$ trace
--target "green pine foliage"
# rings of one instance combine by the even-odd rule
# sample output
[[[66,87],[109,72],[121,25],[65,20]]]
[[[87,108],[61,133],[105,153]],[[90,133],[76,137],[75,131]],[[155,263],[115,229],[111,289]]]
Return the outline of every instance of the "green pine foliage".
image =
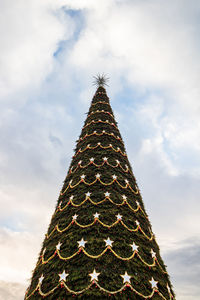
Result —
[[[127,157],[125,153],[125,148],[105,90],[101,85],[94,95],[90,109],[76,147],[74,155],[60,195],[46,236],[41,250],[37,265],[33,273],[32,281],[24,299],[46,299],[50,300],[77,299],[143,299],[145,298],[131,290],[130,286],[125,286],[122,291],[113,295],[100,289],[95,283],[88,289],[78,295],[66,290],[61,284],[59,275],[65,270],[68,275],[65,282],[69,289],[77,292],[86,288],[91,284],[90,274],[95,270],[99,274],[98,281],[99,286],[109,291],[117,291],[124,285],[122,276],[127,272],[131,277],[130,282],[132,287],[144,296],[152,294],[151,277],[157,282],[157,289],[163,296],[156,291],[150,299],[175,299],[166,269],[159,252],[159,248],[151,231],[151,225],[148,219],[140,193],[137,193],[137,184]],[[109,237],[113,241],[112,250],[120,257],[116,257],[109,248],[102,256],[97,258],[89,257],[81,250],[78,254],[67,260],[61,259],[56,252],[56,246],[61,243],[59,253],[65,258],[71,256],[79,250],[78,243],[83,237],[86,242],[84,249],[91,256],[97,256],[105,250],[106,246],[105,240]],[[37,288],[39,277],[44,276],[41,285],[41,289],[44,294],[55,289],[52,293],[42,297]],[[121,258],[128,258],[134,253],[130,246],[134,242],[138,247],[138,251],[133,258],[125,260]],[[123,224],[119,222],[109,228],[105,226],[116,222],[118,213],[122,216]],[[151,249],[156,253],[157,262],[151,268],[147,264],[153,264]],[[96,212],[100,214],[99,219],[102,223],[96,220],[94,225],[83,227],[94,222],[94,216]],[[142,230],[133,231],[127,230],[137,228],[136,220],[138,221]],[[99,172],[101,181],[97,180],[94,184],[89,185],[85,183],[93,183]],[[128,180],[132,190],[126,186],[125,180]],[[128,204],[123,202],[123,195],[127,197]],[[87,192],[91,193],[90,198],[85,201]],[[85,175],[84,182],[80,182],[81,175]],[[117,175],[117,181],[113,181],[113,175]],[[77,219],[70,225],[75,214]],[[109,197],[105,197],[106,192],[110,193]],[[42,258],[48,262],[42,264]],[[108,164],[103,160],[106,156]],[[91,162],[90,158],[94,158],[94,163]],[[69,187],[70,182],[75,187]],[[61,232],[58,232],[56,225]],[[142,259],[139,258],[138,253]]]

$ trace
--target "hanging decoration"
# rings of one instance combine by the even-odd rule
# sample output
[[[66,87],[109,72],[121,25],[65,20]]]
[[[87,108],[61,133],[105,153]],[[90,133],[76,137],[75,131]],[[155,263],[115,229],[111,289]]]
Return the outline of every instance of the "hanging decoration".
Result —
[[[144,265],[148,267],[154,267],[158,266],[164,274],[168,274],[167,273],[162,267],[156,257],[153,258],[153,262],[152,263],[148,263],[142,258],[137,249],[138,248],[133,241],[133,245],[129,245],[132,247],[133,253],[128,257],[123,257],[117,254],[112,248],[112,243],[115,241],[110,240],[109,236],[105,241],[106,245],[105,249],[99,254],[95,255],[92,255],[88,253],[85,249],[85,244],[88,242],[83,239],[83,237],[80,241],[76,242],[78,243],[78,248],[79,248],[76,252],[69,256],[65,257],[64,258],[57,247],[53,254],[47,259],[44,258],[45,254],[44,250],[38,262],[37,266],[41,264],[46,264],[50,261],[57,255],[61,260],[66,261],[70,260],[71,259],[77,255],[82,251],[86,256],[93,259],[97,259],[101,257],[109,250],[110,250],[113,255],[119,259],[125,261],[133,260],[136,255]]]
[[[91,281],[95,281],[93,280],[98,281],[98,277],[100,274],[99,272],[98,274],[94,268],[93,273],[90,273],[89,276],[91,276]]]
[[[85,247],[85,245],[87,242],[88,241],[84,241],[83,237],[81,240],[77,242],[78,244],[79,249],[81,247]]]
[[[84,129],[92,124],[96,124],[100,123],[107,124],[113,126],[117,129],[117,125],[116,127],[115,123],[111,122],[109,122],[109,120],[104,121],[100,119],[97,121],[93,120],[87,123],[86,124],[83,128]]]
[[[98,104],[103,104],[110,105],[110,104],[104,101],[99,101],[94,103],[90,104],[93,106],[94,106]]]
[[[153,289],[157,289],[157,285],[158,281],[155,281],[153,277],[152,277],[151,281],[148,282],[150,282]]]
[[[84,140],[89,137],[94,136],[94,135],[99,137],[100,136],[106,135],[111,136],[122,143],[124,145],[123,141],[122,140],[119,136],[115,136],[114,133],[109,133],[104,130],[102,132],[98,133],[97,132],[97,131],[92,132],[94,133],[88,134],[86,133],[85,135],[78,140],[77,144],[78,144]]]
[[[129,246],[133,247],[132,248],[133,253],[135,250],[137,252],[139,250],[136,250],[140,247],[138,246],[133,242],[133,244]]]
[[[127,270],[124,275],[121,275],[122,279],[123,277],[123,282],[126,283],[127,283],[131,284],[130,279],[132,277],[127,274]]]
[[[91,278],[91,283],[85,288],[81,290],[77,291],[70,289],[66,283],[65,284],[65,280],[61,280],[57,285],[47,292],[46,293],[42,292],[42,287],[41,289],[42,282],[39,281],[36,287],[30,294],[26,293],[25,300],[29,299],[29,298],[37,292],[38,292],[40,296],[45,297],[46,297],[52,294],[56,289],[60,287],[64,287],[65,288],[67,292],[71,293],[73,295],[78,295],[82,294],[92,287],[93,285],[97,287],[101,291],[107,293],[105,294],[110,294],[114,295],[119,293],[126,289],[127,287],[131,289],[135,294],[145,299],[151,299],[154,295],[154,293],[156,293],[164,300],[168,300],[157,288],[153,288],[151,293],[147,295],[143,294],[138,291],[131,285],[130,280],[131,276],[125,271],[125,274],[120,276],[123,278],[124,284],[122,287],[114,291],[106,289],[100,286],[98,282],[98,277],[100,274],[99,272],[98,274],[94,268],[93,273],[88,274]],[[170,300],[174,297],[172,295],[170,292]]]
[[[72,189],[76,187],[81,183],[85,183],[83,184],[90,186],[94,185],[97,181],[101,183],[104,186],[109,186],[116,182],[122,189],[126,189],[129,188],[133,193],[137,195],[139,192],[139,191],[136,184],[135,185],[135,190],[131,187],[128,180],[127,179],[123,180],[125,181],[125,185],[122,185],[117,179],[116,175],[112,175],[112,181],[107,183],[102,181],[100,177],[101,177],[99,173],[95,175],[96,179],[92,182],[88,182],[85,180],[86,176],[87,175],[83,174],[79,177],[82,178],[76,183],[74,185],[72,184],[73,180],[70,180],[69,184],[68,185],[63,192],[60,193],[61,196],[63,196],[69,188]]]
[[[88,118],[95,114],[99,113],[106,114],[107,114],[114,119],[114,117],[111,113],[104,110],[95,110],[97,111],[92,111],[89,115],[88,113]]]
[[[104,240],[106,244],[106,246],[111,247],[112,247],[112,245],[113,241],[111,240],[110,240],[109,236],[106,240]]]
[[[65,269],[62,274],[59,274],[60,279],[58,280],[61,281],[66,281],[66,277],[70,274],[66,274],[65,271]]]
[[[87,228],[93,226],[97,222],[103,226],[104,227],[109,229],[115,226],[120,223],[121,225],[129,231],[132,232],[136,232],[140,231],[144,236],[146,238],[151,241],[154,237],[151,231],[149,230],[151,235],[150,237],[143,231],[138,221],[136,219],[136,228],[131,228],[126,225],[123,221],[122,218],[118,219],[110,225],[106,224],[99,219],[100,218],[95,218],[94,221],[88,224],[84,225],[80,224],[76,219],[74,220],[72,216],[72,220],[64,229],[60,229],[58,224],[56,225],[52,231],[48,234],[46,234],[47,239],[56,231],[60,233],[62,233],[68,230],[72,225],[73,224],[75,224],[81,228]]]
[[[116,150],[112,145],[112,144],[107,145],[109,146],[103,146],[102,147],[101,142],[99,142],[94,146],[92,146],[89,144],[83,149],[80,148],[74,155],[73,158],[74,158],[80,153],[84,152],[89,149],[89,150],[93,150],[99,147],[103,149],[109,149],[109,148],[116,152],[117,154],[117,152],[122,153],[120,154],[126,157],[127,156],[125,152],[122,152],[122,151],[118,146]]]
[[[96,206],[101,204],[107,201],[108,200],[113,204],[120,207],[121,206],[126,205],[135,213],[136,213],[140,210],[142,212],[146,219],[148,219],[145,212],[142,209],[138,201],[136,199],[137,208],[135,209],[130,205],[125,195],[122,195],[122,197],[123,201],[121,203],[117,203],[113,201],[110,197],[110,193],[108,192],[104,193],[105,197],[104,199],[97,202],[94,201],[90,198],[91,194],[92,193],[88,192],[84,195],[86,195],[85,199],[80,203],[78,204],[74,203],[73,200],[74,196],[71,196],[69,200],[65,206],[61,207],[62,203],[61,201],[59,205],[57,208],[57,209],[54,214],[55,214],[59,211],[63,211],[64,210],[70,205],[74,206],[75,207],[80,207],[85,204],[86,201],[91,201],[89,202]]]

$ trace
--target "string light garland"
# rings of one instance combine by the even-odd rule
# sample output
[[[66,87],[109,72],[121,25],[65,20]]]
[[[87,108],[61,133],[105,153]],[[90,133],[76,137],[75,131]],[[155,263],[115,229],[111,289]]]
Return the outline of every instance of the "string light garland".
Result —
[[[127,197],[125,198],[122,197],[123,201],[121,203],[117,203],[113,201],[110,197],[105,197],[104,199],[97,202],[94,201],[90,198],[91,197],[86,195],[85,199],[80,203],[79,204],[75,204],[73,201],[73,198],[69,200],[65,206],[61,208],[61,202],[59,205],[55,213],[58,211],[62,211],[71,204],[71,205],[75,207],[79,207],[83,205],[87,200],[94,205],[99,205],[107,201],[108,200],[113,204],[117,206],[129,205],[127,206],[135,213],[139,211],[140,210],[144,215],[148,220],[148,218],[145,212],[144,212],[139,203],[137,203],[137,208],[135,209],[130,205],[127,199]],[[125,196],[124,194],[123,196]]]
[[[109,120],[104,121],[100,119],[97,121],[93,120],[85,125],[83,128],[84,129],[92,124],[96,124],[100,123],[107,124],[113,126],[118,130],[116,125],[112,122],[113,123],[109,122]]]
[[[122,143],[123,144],[124,144],[122,140],[119,136],[115,136],[114,133],[109,133],[104,130],[100,133],[97,133],[95,130],[93,133],[89,134],[86,133],[85,136],[81,137],[78,141],[77,144],[78,144],[82,141],[89,137],[96,135],[97,136],[101,136],[106,135],[111,136]]]
[[[116,159],[116,164],[114,165],[108,162],[108,159],[105,157],[104,156],[102,164],[96,164],[92,158],[89,159],[89,163],[85,164],[87,165],[82,165],[82,162],[77,164],[76,168],[74,168],[74,166],[71,167],[69,171],[69,174],[72,174],[76,172],[78,168],[79,168],[83,169],[88,167],[89,165],[93,165],[98,168],[100,168],[104,166],[106,164],[111,167],[114,168],[120,167],[121,168],[123,172],[127,173],[131,171],[130,170],[128,166],[129,165],[125,165],[126,169],[122,167],[121,163],[117,160]]]
[[[124,154],[121,149],[118,146],[116,150],[112,145],[112,144],[107,145],[109,146],[102,146],[101,142],[99,142],[94,146],[92,146],[89,144],[83,149],[80,148],[73,157],[74,158],[80,153],[82,153],[89,149],[92,150],[93,150],[99,147],[103,149],[107,149],[111,148],[113,151],[117,152],[126,157],[127,155],[124,151]]]
[[[54,287],[49,291],[45,293],[43,292],[42,291],[41,287],[42,283],[38,282],[38,283],[35,289],[28,295],[28,292],[25,296],[25,300],[27,300],[28,299],[38,291],[38,292],[42,297],[46,297],[52,294],[56,289],[60,287],[64,287],[65,288],[67,292],[71,293],[73,295],[78,295],[82,294],[88,290],[94,285],[101,291],[107,293],[105,294],[110,294],[114,295],[118,293],[123,292],[127,287],[131,289],[135,294],[140,296],[145,299],[151,299],[154,295],[156,293],[164,300],[168,300],[157,288],[153,288],[151,293],[147,295],[145,295],[136,290],[129,282],[125,282],[125,284],[120,288],[114,291],[106,289],[100,286],[98,282],[94,279],[87,287],[81,290],[77,291],[75,291],[69,288],[68,286],[63,280],[60,282]],[[170,300],[174,297],[172,295],[170,292]]]
[[[99,92],[101,91],[97,92],[96,91],[95,96],[99,94],[102,95],[107,95],[107,93],[105,92]],[[108,95],[107,98],[109,99]]]
[[[126,189],[129,188],[136,196],[139,192],[137,185],[135,185],[136,191],[131,187],[127,179],[125,179],[125,185],[122,185],[117,179],[113,179],[112,181],[107,183],[102,181],[100,178],[101,177],[96,177],[96,178],[93,182],[89,182],[85,181],[85,175],[83,174],[81,178],[76,184],[72,185],[72,181],[71,179],[69,183],[63,192],[60,192],[60,195],[63,196],[70,187],[72,189],[76,187],[81,183],[84,183],[85,185],[90,186],[94,185],[96,182],[100,182],[103,186],[110,186],[114,183],[116,182],[122,189]]]
[[[98,104],[105,104],[110,106],[110,104],[106,102],[102,101],[98,101],[98,102],[93,103],[90,105],[94,106]]]
[[[130,232],[136,232],[140,231],[147,239],[151,241],[154,237],[151,231],[149,230],[151,235],[150,237],[143,231],[140,225],[141,224],[137,224],[136,228],[130,228],[124,223],[122,219],[117,219],[116,221],[109,225],[102,222],[99,218],[95,218],[93,222],[89,224],[83,225],[79,223],[76,219],[74,220],[73,218],[72,220],[64,229],[60,229],[58,224],[56,225],[55,226],[53,230],[48,234],[46,234],[47,239],[56,231],[60,233],[62,233],[66,231],[70,228],[72,224],[75,224],[81,228],[87,228],[92,226],[97,222],[103,226],[104,227],[109,229],[113,227],[119,223]]]
[[[153,261],[152,263],[147,263],[141,256],[138,252],[137,250],[134,250],[132,254],[128,257],[123,257],[119,255],[112,249],[112,245],[113,241],[111,241],[108,237],[108,239],[104,241],[106,242],[106,247],[100,254],[94,255],[89,254],[84,248],[87,241],[82,240],[78,242],[80,246],[78,250],[71,255],[66,257],[62,256],[59,249],[56,246],[56,249],[52,255],[47,259],[44,258],[45,252],[44,250],[42,254],[39,261],[38,260],[37,266],[49,263],[57,254],[61,260],[66,261],[70,260],[76,256],[80,254],[81,251],[88,257],[92,259],[98,259],[102,257],[105,253],[109,251],[117,258],[123,261],[128,261],[133,259],[136,255],[144,265],[150,268],[158,266],[161,269],[162,273],[167,274],[167,272],[163,269],[158,260],[155,256],[153,259],[152,257]]]
[[[167,283],[167,288],[169,296],[170,296],[170,300],[174,297],[173,296],[171,292],[171,290],[168,284]]]
[[[109,112],[102,110],[95,110],[97,111],[92,111],[89,115],[88,113],[88,118],[95,114],[102,113],[103,114],[107,114],[114,119],[114,116]]]

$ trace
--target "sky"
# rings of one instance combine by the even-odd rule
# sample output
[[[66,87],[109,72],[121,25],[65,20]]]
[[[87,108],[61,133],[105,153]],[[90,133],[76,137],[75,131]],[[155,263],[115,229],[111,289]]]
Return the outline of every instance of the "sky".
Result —
[[[104,73],[110,78],[107,90],[126,148],[147,211],[178,300],[199,300],[200,288],[199,284],[200,272],[200,208],[199,193],[200,181],[200,87],[199,83],[200,61],[200,0],[97,0],[0,0],[0,211],[0,300],[21,300],[29,283],[37,258],[73,154],[74,149],[95,90],[92,84],[94,75]]]

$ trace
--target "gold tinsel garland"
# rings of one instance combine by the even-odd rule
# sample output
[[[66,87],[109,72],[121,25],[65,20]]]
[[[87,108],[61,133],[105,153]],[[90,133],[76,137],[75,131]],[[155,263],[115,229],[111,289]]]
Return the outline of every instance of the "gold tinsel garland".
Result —
[[[85,136],[81,137],[78,141],[77,144],[78,144],[82,141],[88,137],[94,136],[94,135],[98,136],[107,135],[111,136],[122,143],[123,145],[123,142],[121,138],[119,136],[115,136],[114,133],[109,133],[104,131],[106,130],[102,131],[101,133],[97,133],[95,130],[93,133],[89,134],[86,133]]]
[[[93,160],[88,163],[89,164],[84,165],[80,164],[83,162],[77,164],[76,168],[74,170],[74,167],[72,166],[69,171],[69,174],[71,174],[75,173],[78,168],[79,168],[83,169],[88,167],[89,165],[93,165],[98,168],[102,167],[106,164],[111,167],[114,168],[120,167],[125,173],[131,172],[130,171],[128,165],[126,165],[126,169],[123,168],[120,162],[116,160],[116,165],[110,164],[107,159],[105,161],[103,158],[103,163],[101,164],[96,164]]]
[[[103,149],[108,149],[110,148],[117,153],[117,152],[121,153],[125,158],[127,156],[125,152],[123,153],[121,149],[118,146],[116,150],[112,145],[112,144],[107,145],[109,146],[102,146],[100,142],[98,142],[95,146],[91,146],[89,143],[84,149],[79,149],[75,154],[73,157],[74,158],[80,153],[82,153],[89,149],[92,150],[93,150],[99,147]]]
[[[139,292],[135,289],[133,287],[130,283],[126,282],[120,289],[114,291],[108,290],[100,286],[96,280],[94,280],[85,288],[79,291],[75,291],[69,288],[63,280],[62,280],[53,288],[48,292],[44,293],[41,288],[41,284],[39,281],[35,289],[32,291],[30,295],[26,294],[25,299],[25,300],[30,298],[37,290],[42,297],[46,297],[53,293],[57,288],[62,287],[60,288],[64,287],[67,291],[73,295],[77,295],[81,294],[85,292],[93,286],[91,285],[96,285],[101,291],[107,293],[107,294],[111,294],[113,295],[122,292],[124,289],[129,288],[135,293],[145,299],[150,299],[153,297],[154,293],[158,293],[159,296],[164,300],[168,300],[168,299],[164,297],[160,291],[159,292],[158,288],[153,288],[152,292],[148,295],[145,295]],[[174,298],[173,297],[170,291],[169,292],[170,300]]]
[[[107,183],[103,182],[100,178],[96,178],[93,182],[86,182],[84,178],[81,178],[76,184],[72,185],[72,180],[70,181],[68,185],[63,192],[60,192],[60,195],[63,196],[70,187],[72,189],[76,187],[81,183],[84,183],[85,185],[90,186],[94,185],[96,182],[100,182],[103,186],[109,186],[113,184],[115,181],[122,189],[126,189],[129,188],[135,195],[139,194],[139,191],[136,185],[135,184],[136,191],[130,186],[129,182],[125,182],[127,183],[124,185],[121,184],[117,179],[113,179],[111,182]]]
[[[110,123],[108,120],[104,121],[103,122],[100,118],[98,121],[93,120],[85,125],[83,128],[84,129],[92,124],[102,123],[107,124],[108,124],[115,127],[117,130],[117,126],[113,123]]]
[[[103,223],[101,220],[97,219],[93,219],[95,220],[91,223],[86,225],[82,225],[77,222],[76,220],[72,220],[64,229],[60,229],[58,224],[56,225],[55,226],[53,230],[52,230],[50,234],[46,234],[47,239],[52,235],[54,231],[56,231],[60,233],[62,233],[69,229],[73,223],[74,224],[78,225],[81,228],[87,228],[93,226],[96,222],[96,221],[102,225],[102,226],[107,228],[111,228],[116,225],[120,222],[128,231],[133,232],[138,232],[138,229],[149,241],[153,240],[154,236],[150,230],[151,235],[150,237],[143,231],[140,225],[137,225],[137,227],[132,229],[133,228],[129,228],[122,220],[117,220],[113,223],[110,225]]]
[[[71,205],[75,207],[79,207],[81,206],[88,200],[94,205],[98,205],[103,203],[108,200],[113,204],[117,206],[129,205],[127,206],[134,212],[138,212],[139,210],[144,214],[145,218],[149,219],[148,218],[138,202],[137,203],[137,208],[135,209],[131,206],[127,200],[128,199],[122,199],[124,200],[120,203],[117,203],[113,201],[110,197],[106,197],[98,202],[93,201],[91,198],[86,196],[84,200],[80,203],[79,204],[75,204],[73,201],[73,199],[69,199],[69,200],[66,205],[61,208],[62,201],[59,205],[55,212],[56,213],[58,211],[63,211],[67,206],[71,204]]]

